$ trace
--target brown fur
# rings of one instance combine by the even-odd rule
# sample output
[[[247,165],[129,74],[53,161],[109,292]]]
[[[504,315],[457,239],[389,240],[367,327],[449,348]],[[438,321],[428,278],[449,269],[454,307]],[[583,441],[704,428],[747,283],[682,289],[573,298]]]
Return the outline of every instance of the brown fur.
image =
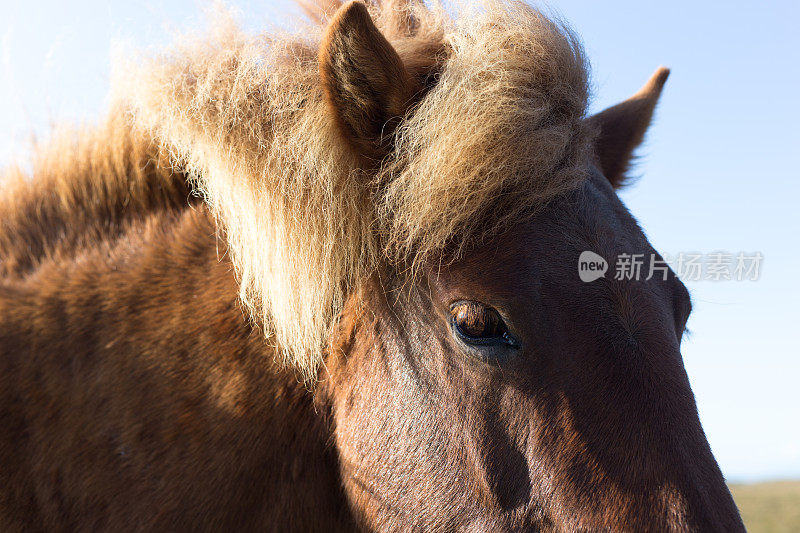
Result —
[[[604,169],[624,169],[656,105],[629,105],[584,121],[587,79],[581,49],[570,32],[522,3],[492,3],[453,22],[439,9],[392,2],[369,7],[375,27],[360,4],[309,6],[320,24],[311,37],[247,37],[224,19],[210,37],[183,40],[168,54],[136,60],[118,76],[115,103],[107,120],[95,129],[61,133],[37,154],[32,177],[13,170],[0,207],[0,525],[2,531],[70,530],[204,530],[637,531],[742,531],[740,520],[703,433],[678,349],[691,304],[679,280],[579,282],[574,266],[580,251],[650,253],[653,249],[613,191],[612,182],[589,164],[592,152]],[[519,343],[497,360],[458,339],[449,320],[452,304],[465,300],[495,309]],[[376,123],[399,118],[387,140]],[[190,195],[194,183],[206,201]]]
[[[349,524],[331,450],[327,446],[325,417],[296,379],[273,368],[273,352],[243,318],[232,268],[215,237],[215,227],[204,206],[177,213],[160,213],[131,224],[115,240],[85,251],[73,260],[46,260],[24,280],[0,284],[0,368],[2,375],[0,454],[3,458],[0,527],[3,531],[63,530],[270,530],[290,523],[302,530],[328,531]],[[301,452],[302,462],[286,454]]]

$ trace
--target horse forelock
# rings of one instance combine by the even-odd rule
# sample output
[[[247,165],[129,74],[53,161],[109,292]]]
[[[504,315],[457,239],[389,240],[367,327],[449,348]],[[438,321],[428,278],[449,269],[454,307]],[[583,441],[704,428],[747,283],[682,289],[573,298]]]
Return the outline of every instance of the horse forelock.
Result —
[[[444,8],[397,0],[369,6],[374,20],[412,72],[426,72],[427,90],[396,128],[394,147],[377,168],[365,170],[334,127],[319,84],[317,51],[327,17],[340,5],[337,1],[305,5],[316,23],[295,34],[246,35],[229,17],[218,17],[211,33],[182,37],[169,53],[116,62],[115,97],[133,110],[137,123],[151,130],[194,179],[225,232],[240,281],[241,297],[253,318],[274,338],[285,360],[312,380],[323,359],[323,349],[349,293],[382,265],[401,266],[408,273],[455,245],[456,255],[469,243],[488,238],[556,195],[577,186],[586,176],[590,138],[583,121],[587,102],[588,74],[580,45],[569,29],[522,2],[493,2],[449,16]]]

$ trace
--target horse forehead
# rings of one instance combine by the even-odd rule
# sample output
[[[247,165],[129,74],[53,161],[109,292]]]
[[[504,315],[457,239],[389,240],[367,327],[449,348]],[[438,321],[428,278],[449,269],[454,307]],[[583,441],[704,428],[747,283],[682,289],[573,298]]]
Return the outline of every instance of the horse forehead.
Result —
[[[570,286],[576,291],[584,293],[579,272],[579,260],[584,252],[592,252],[605,260],[607,265],[606,277],[614,277],[617,257],[623,254],[645,255],[652,249],[635,221],[602,175],[594,173],[581,187],[553,200],[537,214],[510,226],[493,239],[474,248],[454,262],[446,265],[436,264],[430,270],[432,285],[454,297],[485,297],[487,303],[496,303],[529,300],[541,290],[543,284],[557,285],[561,292],[568,291]]]
[[[580,188],[557,199],[542,216],[530,224],[528,241],[525,247],[529,262],[545,266],[544,273],[552,278],[568,277],[571,282],[579,279],[579,264],[584,259],[602,263],[607,267],[606,277],[614,276],[618,258],[629,255],[648,256],[653,250],[641,228],[606,179],[594,168],[591,176]]]

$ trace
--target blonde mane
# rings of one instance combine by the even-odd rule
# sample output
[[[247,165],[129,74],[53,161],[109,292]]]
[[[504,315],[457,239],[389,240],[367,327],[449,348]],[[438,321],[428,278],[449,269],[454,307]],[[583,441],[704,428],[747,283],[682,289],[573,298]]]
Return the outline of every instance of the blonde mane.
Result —
[[[364,169],[333,124],[320,87],[317,54],[326,19],[338,6],[337,2],[305,5],[316,24],[301,34],[248,36],[229,18],[223,18],[208,35],[182,37],[170,52],[126,62],[115,76],[116,96],[134,111],[137,124],[151,130],[195,181],[225,232],[240,282],[242,301],[287,361],[312,380],[322,360],[325,343],[348,294],[382,265],[402,265],[402,272],[413,272],[455,245],[455,258],[464,245],[490,237],[507,224],[582,181],[587,167],[589,136],[583,124],[587,98],[587,71],[580,45],[569,30],[522,2],[491,2],[450,17],[443,7],[427,7],[413,1],[399,0],[370,6],[373,20],[410,68],[424,63],[431,73],[426,93],[398,126],[393,149],[377,169]]]

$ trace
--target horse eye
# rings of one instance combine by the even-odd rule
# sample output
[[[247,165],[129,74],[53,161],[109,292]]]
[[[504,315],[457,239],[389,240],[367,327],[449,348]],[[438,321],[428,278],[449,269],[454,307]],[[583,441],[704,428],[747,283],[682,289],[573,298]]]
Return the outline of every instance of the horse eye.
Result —
[[[467,301],[455,303],[451,308],[451,320],[454,331],[462,340],[469,344],[478,345],[505,344],[516,347],[516,342],[509,333],[499,313],[493,308],[477,302]]]

